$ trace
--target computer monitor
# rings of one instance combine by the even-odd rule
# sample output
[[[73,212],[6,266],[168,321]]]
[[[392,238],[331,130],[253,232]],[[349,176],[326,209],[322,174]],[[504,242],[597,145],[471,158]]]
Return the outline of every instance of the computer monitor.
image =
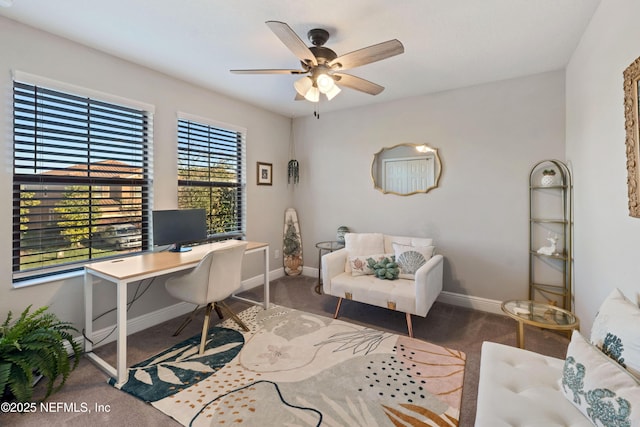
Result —
[[[169,251],[180,252],[190,251],[190,248],[181,246],[185,244],[202,241],[207,239],[207,232],[206,213],[205,209],[183,209],[179,210],[157,210],[152,212],[153,230],[153,241],[154,245],[162,246],[167,245],[176,245]]]

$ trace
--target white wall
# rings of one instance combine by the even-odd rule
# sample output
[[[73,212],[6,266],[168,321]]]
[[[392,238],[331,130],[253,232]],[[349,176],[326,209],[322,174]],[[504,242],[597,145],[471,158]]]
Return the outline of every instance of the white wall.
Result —
[[[12,289],[11,270],[12,210],[11,206],[12,158],[12,70],[18,70],[82,87],[155,105],[154,130],[154,207],[158,209],[177,207],[176,158],[176,113],[180,111],[247,128],[247,178],[248,200],[247,239],[269,242],[272,249],[281,248],[283,211],[290,203],[292,195],[286,184],[286,165],[288,158],[290,123],[289,119],[231,99],[134,64],[0,17],[0,129],[3,142],[0,146],[0,158],[4,159],[4,166],[0,172],[0,199],[5,201],[0,208],[0,258],[0,311],[4,315],[9,310],[20,312],[30,303],[37,307],[48,305],[63,319],[81,324],[83,317],[83,294],[81,277],[59,282],[18,289]],[[130,318],[175,303],[166,293],[160,279],[129,313]],[[256,160],[274,164],[274,185],[270,187],[256,186]],[[96,290],[94,314],[115,306],[114,290],[105,286]],[[249,278],[262,273],[259,255],[246,259],[243,278]],[[113,324],[114,316],[103,319],[103,324]]]
[[[564,159],[565,116],[564,72],[558,71],[528,77],[472,87],[345,111],[322,114],[319,121],[312,117],[296,118],[294,130],[297,156],[301,166],[300,183],[295,190],[295,201],[302,230],[306,266],[318,266],[317,251],[313,245],[318,241],[335,239],[337,226],[345,225],[355,232],[379,231],[391,234],[434,237],[438,252],[445,256],[445,291],[495,300],[528,297],[528,171],[537,161],[548,158]],[[443,163],[440,187],[428,193],[403,197],[381,193],[373,188],[370,170],[373,154],[382,148],[404,142],[428,144],[438,149]]]
[[[617,286],[634,301],[638,300],[640,268],[640,219],[628,217],[627,199],[624,109],[623,72],[640,54],[640,29],[637,18],[640,14],[640,3],[636,0],[619,0],[601,2],[566,70],[567,102],[567,157],[574,169],[575,197],[575,288],[576,312],[581,319],[582,331],[587,334],[600,303]]]

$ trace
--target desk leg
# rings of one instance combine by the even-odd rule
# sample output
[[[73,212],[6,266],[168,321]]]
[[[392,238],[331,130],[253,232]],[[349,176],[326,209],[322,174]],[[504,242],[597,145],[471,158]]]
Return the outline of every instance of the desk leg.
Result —
[[[127,378],[126,377],[127,365],[126,361],[127,355],[127,281],[120,281],[117,285],[117,332],[118,336],[117,341],[116,380],[117,384],[121,384],[125,382]]]
[[[524,322],[520,321],[518,321],[517,332],[516,336],[517,340],[517,344],[519,348],[524,349]]]
[[[269,270],[269,246],[264,246],[266,247],[257,248],[246,252],[247,254],[256,252],[263,251],[264,275],[264,297],[263,306],[265,310],[269,308],[270,289]],[[238,296],[234,293],[231,296],[238,300],[258,305],[261,303],[251,299]]]
[[[265,269],[264,274],[264,308],[265,310],[269,309],[270,288],[269,271],[269,248],[268,246],[264,248],[264,265]]]
[[[87,353],[92,351],[92,343],[88,340],[93,338],[93,330],[92,326],[93,310],[93,297],[92,293],[93,289],[93,282],[91,274],[85,271],[84,274],[84,292],[85,314],[85,332],[84,348]]]

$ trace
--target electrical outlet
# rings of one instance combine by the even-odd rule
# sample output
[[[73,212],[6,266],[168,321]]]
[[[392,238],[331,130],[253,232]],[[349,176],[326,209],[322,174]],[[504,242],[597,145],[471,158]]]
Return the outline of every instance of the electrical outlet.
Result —
[[[280,257],[280,251],[279,249],[275,249],[274,252],[274,259],[279,259]]]

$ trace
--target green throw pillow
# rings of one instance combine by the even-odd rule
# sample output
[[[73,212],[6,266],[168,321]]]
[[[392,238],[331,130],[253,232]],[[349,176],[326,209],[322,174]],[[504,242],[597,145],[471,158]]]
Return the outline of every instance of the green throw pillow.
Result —
[[[395,256],[385,257],[382,259],[377,261],[372,258],[367,259],[368,266],[374,271],[374,275],[378,278],[388,280],[393,280],[398,279],[400,271],[398,265],[395,261]]]

